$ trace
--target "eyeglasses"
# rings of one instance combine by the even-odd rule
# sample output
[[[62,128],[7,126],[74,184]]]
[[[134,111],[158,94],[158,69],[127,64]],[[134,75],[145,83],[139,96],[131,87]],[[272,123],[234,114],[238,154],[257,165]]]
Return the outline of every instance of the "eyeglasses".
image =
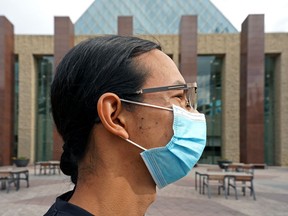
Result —
[[[195,81],[194,83],[190,83],[182,84],[167,86],[157,87],[142,89],[136,92],[136,94],[142,94],[158,92],[174,90],[183,90],[184,92],[186,103],[185,105],[190,107],[194,109],[197,109],[197,84]]]

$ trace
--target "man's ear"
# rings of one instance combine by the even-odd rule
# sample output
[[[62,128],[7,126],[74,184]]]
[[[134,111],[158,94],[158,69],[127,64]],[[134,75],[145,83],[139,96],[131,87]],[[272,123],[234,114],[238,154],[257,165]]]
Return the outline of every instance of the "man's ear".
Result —
[[[104,93],[99,99],[97,103],[97,109],[99,117],[100,118],[103,125],[108,131],[117,136],[119,136],[125,139],[129,138],[128,132],[126,130],[125,123],[126,125],[125,117],[123,113],[123,108],[121,104],[121,102],[119,98],[116,94],[112,93]]]

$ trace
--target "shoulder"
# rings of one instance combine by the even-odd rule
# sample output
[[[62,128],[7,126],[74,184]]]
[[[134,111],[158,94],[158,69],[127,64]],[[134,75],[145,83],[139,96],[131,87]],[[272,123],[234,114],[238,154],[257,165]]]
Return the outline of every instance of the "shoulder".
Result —
[[[94,216],[82,208],[81,208],[68,202],[68,201],[71,197],[73,193],[73,191],[70,191],[58,197],[57,198],[55,202],[44,215],[45,216],[80,216],[78,215],[85,216]]]

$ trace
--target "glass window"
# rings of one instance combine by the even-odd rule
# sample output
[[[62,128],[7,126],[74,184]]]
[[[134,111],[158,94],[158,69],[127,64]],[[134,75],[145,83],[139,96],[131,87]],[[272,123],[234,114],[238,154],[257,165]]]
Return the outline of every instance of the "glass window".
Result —
[[[222,104],[221,95],[222,91],[221,78],[223,61],[222,57],[216,56],[198,56],[197,62],[198,66],[197,82],[198,90],[197,88],[198,98],[198,111],[206,115],[207,125],[207,144],[204,151],[199,163],[216,163],[221,155],[221,140],[222,142],[221,134]]]
[[[15,55],[14,60],[14,129],[13,127],[14,133],[13,151],[13,155],[15,156],[19,154],[17,154],[18,146],[18,126],[19,108],[19,62],[18,55]]]
[[[51,160],[53,156],[53,128],[51,112],[50,97],[50,87],[52,80],[53,68],[53,64],[54,58],[51,56],[36,56],[37,72],[37,112],[36,117],[37,115],[36,144],[36,161],[40,161]]]
[[[265,97],[264,104],[264,143],[265,163],[268,165],[275,165],[275,123],[274,121],[275,117],[274,115],[275,111],[274,104],[275,106],[274,87],[274,82],[275,66],[277,58],[277,56],[273,55],[266,55],[265,58],[265,92],[264,99]]]

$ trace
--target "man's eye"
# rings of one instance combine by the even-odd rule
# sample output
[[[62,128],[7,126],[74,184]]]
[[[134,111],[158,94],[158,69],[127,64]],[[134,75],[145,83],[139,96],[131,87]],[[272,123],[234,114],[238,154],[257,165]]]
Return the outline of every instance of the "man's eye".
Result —
[[[183,94],[179,94],[174,96],[177,98],[182,99],[184,97]]]

